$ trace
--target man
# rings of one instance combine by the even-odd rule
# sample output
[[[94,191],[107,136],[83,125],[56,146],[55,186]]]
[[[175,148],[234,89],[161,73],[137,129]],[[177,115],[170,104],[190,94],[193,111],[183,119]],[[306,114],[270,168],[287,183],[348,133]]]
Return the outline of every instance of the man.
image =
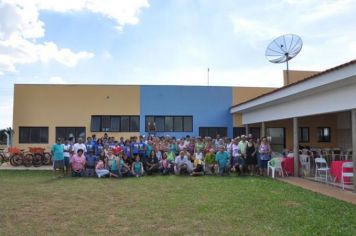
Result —
[[[88,152],[87,151],[86,145],[83,143],[83,139],[81,138],[79,138],[78,141],[78,143],[76,143],[73,145],[73,149],[72,150],[74,154],[77,154],[79,149],[83,150],[84,153]]]
[[[246,136],[244,135],[241,136],[241,140],[238,144],[238,147],[240,151],[241,154],[238,159],[239,174],[243,174],[246,160],[247,156],[246,155],[246,151],[247,143]]]
[[[192,164],[188,157],[184,151],[181,151],[179,155],[179,156],[176,157],[175,161],[175,165],[174,170],[176,175],[180,175],[182,171],[186,171],[190,174],[191,173],[193,168],[192,169]]]
[[[225,150],[224,146],[219,146],[219,150],[216,154],[216,155],[215,159],[219,168],[219,175],[223,176],[226,171],[227,173],[229,166],[229,156],[227,152]]]
[[[56,175],[56,171],[58,168],[61,172],[61,176],[59,177],[64,177],[64,145],[62,145],[61,140],[59,137],[57,140],[57,143],[53,145],[51,150],[53,163],[53,172],[54,178]]]
[[[69,141],[70,140],[65,140],[64,147],[64,163],[66,170],[65,170],[66,172],[67,177],[70,173],[70,160],[71,156],[72,146]]]

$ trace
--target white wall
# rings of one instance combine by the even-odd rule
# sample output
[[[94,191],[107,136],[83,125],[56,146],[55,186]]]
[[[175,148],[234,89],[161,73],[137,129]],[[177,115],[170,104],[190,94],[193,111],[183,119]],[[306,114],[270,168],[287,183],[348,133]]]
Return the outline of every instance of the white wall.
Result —
[[[328,89],[306,95],[306,96],[294,98],[294,100],[290,100],[282,101],[278,104],[267,106],[253,110],[243,112],[242,122],[245,124],[258,123],[264,121],[269,121],[314,115],[319,114],[348,110],[356,108],[356,81],[354,78],[351,82],[342,86]]]

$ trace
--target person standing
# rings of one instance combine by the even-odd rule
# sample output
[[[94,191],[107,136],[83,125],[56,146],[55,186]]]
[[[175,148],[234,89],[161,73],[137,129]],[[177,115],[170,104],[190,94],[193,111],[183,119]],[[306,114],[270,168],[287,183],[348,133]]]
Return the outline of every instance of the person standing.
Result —
[[[64,146],[61,142],[61,140],[62,139],[58,138],[56,144],[53,145],[51,149],[53,164],[53,174],[54,178],[56,175],[56,171],[58,168],[61,172],[61,175],[58,177],[64,177]]]
[[[225,150],[224,146],[220,146],[219,149],[219,150],[216,154],[216,155],[215,159],[219,168],[219,175],[223,176],[228,170],[229,166],[229,158],[228,154]]]
[[[256,150],[255,144],[252,137],[249,137],[246,149],[246,164],[250,173],[250,175],[253,175],[255,171],[255,166],[257,165]]]
[[[259,145],[260,163],[260,173],[263,177],[264,174],[266,174],[267,166],[268,161],[270,160],[271,148],[269,143],[268,142],[266,137],[263,137],[261,140],[260,147]]]
[[[87,152],[87,150],[86,146],[83,142],[83,140],[84,139],[80,138],[78,139],[78,143],[75,143],[73,146],[73,154],[75,154],[76,155],[80,149],[85,153]]]
[[[69,141],[70,140],[65,140],[64,147],[64,160],[65,170],[67,177],[70,173],[70,160],[71,156],[72,146]]]

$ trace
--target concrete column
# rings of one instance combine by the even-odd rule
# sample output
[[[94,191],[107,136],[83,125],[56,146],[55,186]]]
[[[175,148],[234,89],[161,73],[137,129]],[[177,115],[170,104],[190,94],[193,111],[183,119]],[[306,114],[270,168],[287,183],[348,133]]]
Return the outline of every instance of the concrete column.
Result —
[[[247,124],[245,124],[245,135],[247,136],[249,133],[249,125]]]
[[[297,177],[298,177],[299,173],[299,151],[298,134],[298,118],[294,117],[293,120],[293,145],[294,163],[294,176]]]
[[[261,123],[261,127],[260,134],[261,138],[265,136],[266,136],[266,131],[265,122],[263,122]]]
[[[353,182],[354,188],[354,192],[356,192],[356,109],[352,109],[351,112],[351,116],[352,140],[352,153],[353,151],[352,157],[353,163],[354,169],[353,167],[354,177]]]

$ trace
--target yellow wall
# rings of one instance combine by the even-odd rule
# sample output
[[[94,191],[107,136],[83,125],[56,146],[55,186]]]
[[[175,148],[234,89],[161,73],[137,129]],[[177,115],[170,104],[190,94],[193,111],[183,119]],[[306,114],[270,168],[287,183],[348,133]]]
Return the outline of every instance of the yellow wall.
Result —
[[[291,84],[304,79],[320,72],[317,71],[297,71],[289,70],[289,83],[287,83],[287,74],[285,69],[283,72],[284,81],[284,85],[286,85]]]
[[[140,115],[140,86],[96,85],[24,85],[20,84],[15,86],[14,95],[13,128],[15,132],[13,141],[15,146],[26,148],[30,146],[44,146],[48,148],[55,142],[55,127],[86,127],[86,136],[91,135],[90,129],[91,115]],[[19,126],[42,126],[49,127],[49,143],[44,145],[34,144],[19,144]],[[136,135],[140,133],[109,133],[109,136],[114,136],[118,138],[122,136],[127,138]],[[76,106],[76,101],[80,101],[78,106]],[[99,138],[101,133],[96,133]]]
[[[259,87],[235,87],[234,86],[232,95],[233,99],[232,104],[235,105],[249,100],[261,95],[272,91],[276,89],[277,88]],[[242,126],[242,115],[238,113],[234,113],[233,116],[233,127],[237,127]]]

